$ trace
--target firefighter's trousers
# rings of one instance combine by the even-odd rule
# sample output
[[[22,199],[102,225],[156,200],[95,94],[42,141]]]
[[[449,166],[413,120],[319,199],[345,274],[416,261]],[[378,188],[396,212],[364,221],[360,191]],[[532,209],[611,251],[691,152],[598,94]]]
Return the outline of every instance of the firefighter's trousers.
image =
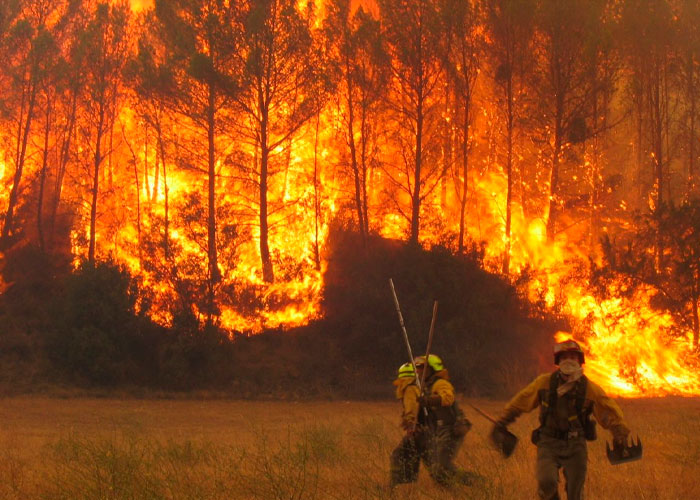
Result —
[[[567,500],[582,500],[587,467],[587,445],[585,439],[581,437],[565,440],[542,435],[538,443],[536,473],[538,484],[538,495],[541,500],[559,500],[558,486],[559,478],[559,469],[563,469],[566,486]]]
[[[391,455],[391,485],[414,482],[418,479],[419,464],[422,460],[432,478],[439,484],[447,487],[455,482],[469,482],[471,476],[455,466],[454,459],[463,441],[464,436],[455,436],[451,426],[440,426],[435,429],[428,429],[418,432],[413,436],[405,436]]]

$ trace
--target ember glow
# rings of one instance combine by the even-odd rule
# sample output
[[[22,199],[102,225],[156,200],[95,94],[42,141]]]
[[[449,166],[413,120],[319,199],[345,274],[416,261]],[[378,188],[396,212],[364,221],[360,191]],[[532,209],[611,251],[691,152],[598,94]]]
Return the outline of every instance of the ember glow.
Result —
[[[292,24],[311,39],[307,55],[279,66],[285,101],[262,111],[255,107],[264,101],[254,85],[232,91],[244,78],[227,87],[207,87],[210,70],[227,76],[238,68],[255,68],[242,36],[237,51],[215,58],[216,43],[196,32],[197,20],[192,22],[189,42],[199,51],[160,82],[168,92],[129,81],[93,82],[93,94],[59,86],[61,93],[41,95],[47,103],[43,137],[38,124],[32,129],[19,197],[29,206],[38,198],[40,178],[52,186],[59,214],[72,221],[67,237],[76,265],[93,254],[125,264],[152,295],[151,317],[162,324],[172,325],[175,304],[202,322],[210,321],[232,333],[250,334],[307,324],[320,316],[326,246],[331,224],[358,228],[358,207],[365,205],[368,232],[405,240],[414,236],[425,248],[441,243],[456,252],[461,219],[467,244],[485,242],[485,263],[492,272],[507,272],[514,281],[527,272],[529,297],[571,317],[572,336],[586,347],[586,370],[612,394],[643,396],[700,394],[700,371],[690,330],[685,333],[670,314],[651,307],[654,289],[641,287],[632,295],[619,282],[603,301],[593,296],[586,271],[589,261],[600,262],[599,235],[625,233],[629,206],[646,209],[656,206],[658,195],[648,171],[641,172],[622,195],[613,180],[630,173],[608,161],[596,138],[553,137],[552,123],[527,123],[513,141],[513,175],[508,183],[502,89],[511,69],[481,54],[482,65],[469,76],[464,70],[477,47],[493,44],[494,30],[478,24],[463,35],[479,42],[462,54],[452,54],[450,78],[465,77],[465,82],[450,84],[447,71],[437,70],[446,58],[436,52],[424,67],[407,69],[401,48],[375,54],[376,45],[360,38],[332,45],[353,30],[367,38],[391,25],[389,1],[317,2],[315,13],[306,10],[307,2],[288,2],[299,11]],[[169,63],[172,40],[163,40],[145,16],[158,4],[168,17],[168,1],[131,0],[129,4],[109,2],[113,9],[122,4],[130,31],[104,33],[121,43],[112,55],[116,75],[128,74],[126,62],[139,53],[151,79],[158,64]],[[18,116],[6,122],[0,161],[0,213],[7,213],[16,164],[24,161],[20,140],[30,92],[22,85],[17,92]],[[335,58],[333,91],[302,83],[311,73],[295,72],[313,52]],[[553,161],[566,166],[567,188],[551,194]],[[532,88],[513,97],[515,105],[531,106],[541,88]],[[609,155],[632,155],[625,139],[607,136],[599,141],[621,142]],[[233,2],[202,2],[209,17],[229,8]],[[424,71],[429,90],[411,88],[414,70]],[[609,210],[608,226],[593,229],[594,211]],[[638,152],[640,171],[656,160],[655,151]],[[471,112],[461,100],[470,77],[474,79]],[[327,18],[334,14],[349,24],[334,32]],[[507,193],[512,183],[510,236],[507,232]],[[105,111],[90,100],[107,87],[111,93],[102,95]],[[548,224],[552,208],[560,210],[554,234]],[[392,33],[395,47],[411,25]],[[203,13],[196,9],[181,16],[184,22]],[[637,75],[629,68],[619,73],[630,82]],[[42,172],[42,143],[46,145],[45,178]],[[630,122],[620,135],[626,137],[636,130]],[[597,127],[584,122],[579,135]],[[527,43],[542,43],[543,31]],[[429,49],[440,40],[421,40]],[[347,50],[358,60],[351,69]],[[316,100],[309,98],[314,92],[329,94]],[[68,43],[58,51],[69,58]],[[617,104],[625,96],[606,96]],[[50,207],[48,194],[39,209]],[[601,120],[595,111],[588,121]],[[672,168],[682,170],[679,159]]]

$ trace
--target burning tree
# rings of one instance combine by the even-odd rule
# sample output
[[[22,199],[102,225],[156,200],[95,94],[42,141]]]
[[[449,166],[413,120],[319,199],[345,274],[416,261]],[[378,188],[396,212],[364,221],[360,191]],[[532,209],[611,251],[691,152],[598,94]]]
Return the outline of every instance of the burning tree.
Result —
[[[8,246],[10,237],[15,230],[15,212],[18,203],[28,149],[30,134],[37,110],[37,97],[47,61],[47,47],[49,40],[44,23],[44,9],[31,9],[34,5],[22,7],[13,3],[3,3],[3,11],[2,21],[5,26],[0,26],[5,60],[9,62],[4,92],[7,100],[3,103],[9,124],[12,128],[14,139],[7,145],[9,150],[13,151],[12,160],[14,171],[7,207],[4,215],[2,231],[0,235],[0,248]]]
[[[194,2],[187,0],[156,2],[156,12],[162,28],[160,32],[167,50],[166,57],[173,73],[174,87],[168,95],[170,105],[192,125],[188,144],[182,144],[184,162],[190,170],[204,173],[206,178],[207,207],[206,224],[206,252],[208,265],[207,284],[207,321],[211,322],[216,314],[215,288],[222,278],[218,260],[217,241],[217,183],[218,169],[223,159],[222,135],[232,125],[229,121],[233,99],[239,90],[237,67],[232,63],[241,38],[235,28],[238,14],[234,5],[224,5],[217,1],[205,2]],[[199,149],[203,145],[207,155],[199,155]]]
[[[533,4],[529,1],[494,0],[487,3],[486,24],[489,39],[488,50],[494,68],[493,72],[494,80],[499,91],[496,101],[505,123],[506,145],[506,169],[507,189],[506,193],[505,236],[506,245],[502,267],[503,272],[510,272],[510,259],[513,189],[514,175],[514,150],[517,130],[516,120],[522,119],[526,95],[525,81],[528,74],[528,64],[530,60],[530,45],[533,29]]]
[[[670,196],[670,184],[666,175],[671,159],[670,143],[671,139],[670,118],[672,114],[672,53],[675,47],[672,38],[674,21],[670,3],[645,0],[634,0],[623,4],[621,13],[622,35],[629,73],[629,91],[636,120],[636,137],[638,198],[641,205],[659,211]],[[662,266],[660,233],[657,237],[656,252],[657,268]]]
[[[311,31],[311,12],[301,13],[293,0],[254,0],[246,3],[241,15],[242,48],[235,57],[242,71],[240,78],[241,86],[236,98],[237,110],[243,119],[236,131],[249,149],[241,151],[248,159],[237,165],[246,181],[254,185],[258,193],[257,208],[260,234],[259,245],[264,282],[274,282],[274,269],[269,243],[270,215],[282,208],[270,196],[273,177],[289,166],[283,162],[281,153],[290,148],[292,136],[317,112],[318,87],[323,84],[321,61]]]
[[[521,285],[521,295],[567,315],[575,332],[585,338],[592,370],[612,365],[602,346],[611,339],[624,343],[628,358],[634,346],[646,341],[649,353],[676,347],[689,331],[697,338],[694,287],[694,211],[674,208],[682,198],[692,201],[692,179],[696,157],[697,37],[689,20],[697,10],[685,2],[665,0],[604,1],[498,0],[463,2],[448,0],[380,0],[376,6],[343,0],[303,4],[290,0],[158,0],[137,18],[123,2],[25,0],[0,2],[0,52],[7,64],[0,76],[0,211],[3,217],[0,240],[9,263],[4,282],[17,280],[17,265],[24,248],[36,244],[42,260],[68,256],[76,270],[84,257],[96,264],[111,257],[137,275],[154,321],[215,345],[224,337],[197,334],[215,331],[257,333],[269,327],[304,325],[321,313],[327,248],[329,229],[352,224],[366,253],[372,252],[374,232],[424,246],[450,248]],[[594,294],[588,286],[588,258],[600,265],[599,234],[621,242],[634,226],[629,206],[645,213],[668,210],[674,213],[655,222],[656,270],[635,270],[648,287],[673,290],[674,301],[662,301],[647,288],[633,297],[612,279],[609,294]],[[628,374],[607,383],[630,393],[664,386],[665,370],[624,362]],[[469,241],[484,242],[479,251],[464,252]],[[450,170],[456,189],[447,191]],[[692,379],[679,392],[693,392]]]
[[[444,30],[437,3],[432,0],[379,0],[379,5],[386,39],[391,57],[392,91],[388,104],[392,112],[394,128],[390,136],[398,147],[398,165],[392,170],[387,169],[389,179],[402,196],[409,196],[409,210],[405,209],[399,197],[394,197],[395,208],[409,223],[409,241],[419,243],[421,207],[424,201],[438,185],[440,170],[437,159],[438,143],[436,134],[439,115],[439,84],[443,78]]]
[[[684,90],[685,112],[682,125],[685,130],[684,148],[686,153],[687,169],[688,197],[696,197],[697,190],[696,170],[700,153],[698,128],[698,118],[700,95],[700,4],[691,0],[680,1],[678,34],[679,46],[679,69],[681,80]]]
[[[480,27],[479,13],[476,7],[469,2],[455,1],[445,1],[442,6],[442,15],[447,27],[448,37],[445,65],[447,74],[456,97],[456,107],[454,116],[458,124],[458,131],[461,169],[455,169],[459,204],[459,218],[458,253],[463,253],[465,247],[466,225],[466,212],[470,172],[469,167],[470,151],[475,141],[472,127],[476,113],[474,99],[477,78],[480,72],[484,49],[483,33]]]
[[[535,48],[537,70],[534,76],[534,91],[538,94],[539,118],[544,143],[548,151],[549,188],[546,198],[548,202],[547,225],[547,239],[552,242],[556,234],[558,216],[564,201],[562,171],[568,150],[587,139],[586,123],[591,109],[590,102],[594,95],[596,82],[588,77],[596,72],[596,65],[605,2],[572,1],[564,3],[556,1],[544,0],[539,6]]]
[[[102,170],[105,159],[110,158],[108,176],[112,176],[113,131],[120,106],[122,78],[121,74],[128,49],[128,37],[130,9],[126,3],[110,6],[105,3],[98,3],[84,30],[80,35],[80,50],[84,67],[82,104],[83,108],[80,125],[84,155],[82,159],[84,167],[91,177],[91,182],[88,186],[90,211],[89,226],[88,262],[94,263],[96,256],[96,238],[100,185],[104,176]]]
[[[379,140],[382,135],[377,123],[382,111],[381,100],[385,95],[385,88],[388,80],[387,55],[378,22],[361,8],[352,13],[350,0],[336,0],[327,5],[327,14],[324,23],[324,35],[329,45],[328,50],[330,61],[340,83],[340,105],[345,125],[344,140],[349,150],[349,164],[354,191],[353,200],[360,233],[365,244],[370,230],[369,199],[368,191],[371,169],[377,166],[379,159]]]

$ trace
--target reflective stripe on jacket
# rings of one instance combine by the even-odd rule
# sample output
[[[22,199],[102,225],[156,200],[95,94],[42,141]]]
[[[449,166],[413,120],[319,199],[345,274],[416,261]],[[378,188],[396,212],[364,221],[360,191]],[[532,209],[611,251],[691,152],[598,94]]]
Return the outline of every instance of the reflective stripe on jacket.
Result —
[[[601,387],[589,379],[585,397],[586,405],[593,403],[593,414],[596,420],[602,427],[611,431],[615,439],[625,439],[630,432],[620,408],[614,400],[607,396]],[[510,400],[505,407],[499,420],[505,424],[512,422],[523,413],[531,411],[540,405],[539,396],[540,390],[549,390],[551,373],[547,373],[539,376]]]

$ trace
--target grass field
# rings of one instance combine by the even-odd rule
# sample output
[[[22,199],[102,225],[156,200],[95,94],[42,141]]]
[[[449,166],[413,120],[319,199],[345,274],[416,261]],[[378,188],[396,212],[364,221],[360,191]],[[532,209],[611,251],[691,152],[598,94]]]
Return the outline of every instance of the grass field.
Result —
[[[534,472],[535,447],[529,443],[530,430],[536,425],[536,413],[523,416],[511,429],[522,439],[512,457],[505,461],[490,446],[486,438],[491,425],[464,403],[472,403],[496,414],[503,403],[471,399],[461,404],[474,425],[457,460],[460,465],[485,477],[478,486],[446,490],[434,486],[424,469],[417,484],[397,488],[392,498],[387,487],[389,454],[401,436],[397,423],[400,403],[328,402],[247,402],[214,400],[56,399],[30,397],[5,399],[0,403],[0,499],[376,499],[388,498],[437,499],[536,499]],[[619,401],[635,434],[639,433],[644,443],[644,460],[614,467],[606,463],[603,438],[589,445],[587,499],[700,499],[700,399],[660,399]]]

